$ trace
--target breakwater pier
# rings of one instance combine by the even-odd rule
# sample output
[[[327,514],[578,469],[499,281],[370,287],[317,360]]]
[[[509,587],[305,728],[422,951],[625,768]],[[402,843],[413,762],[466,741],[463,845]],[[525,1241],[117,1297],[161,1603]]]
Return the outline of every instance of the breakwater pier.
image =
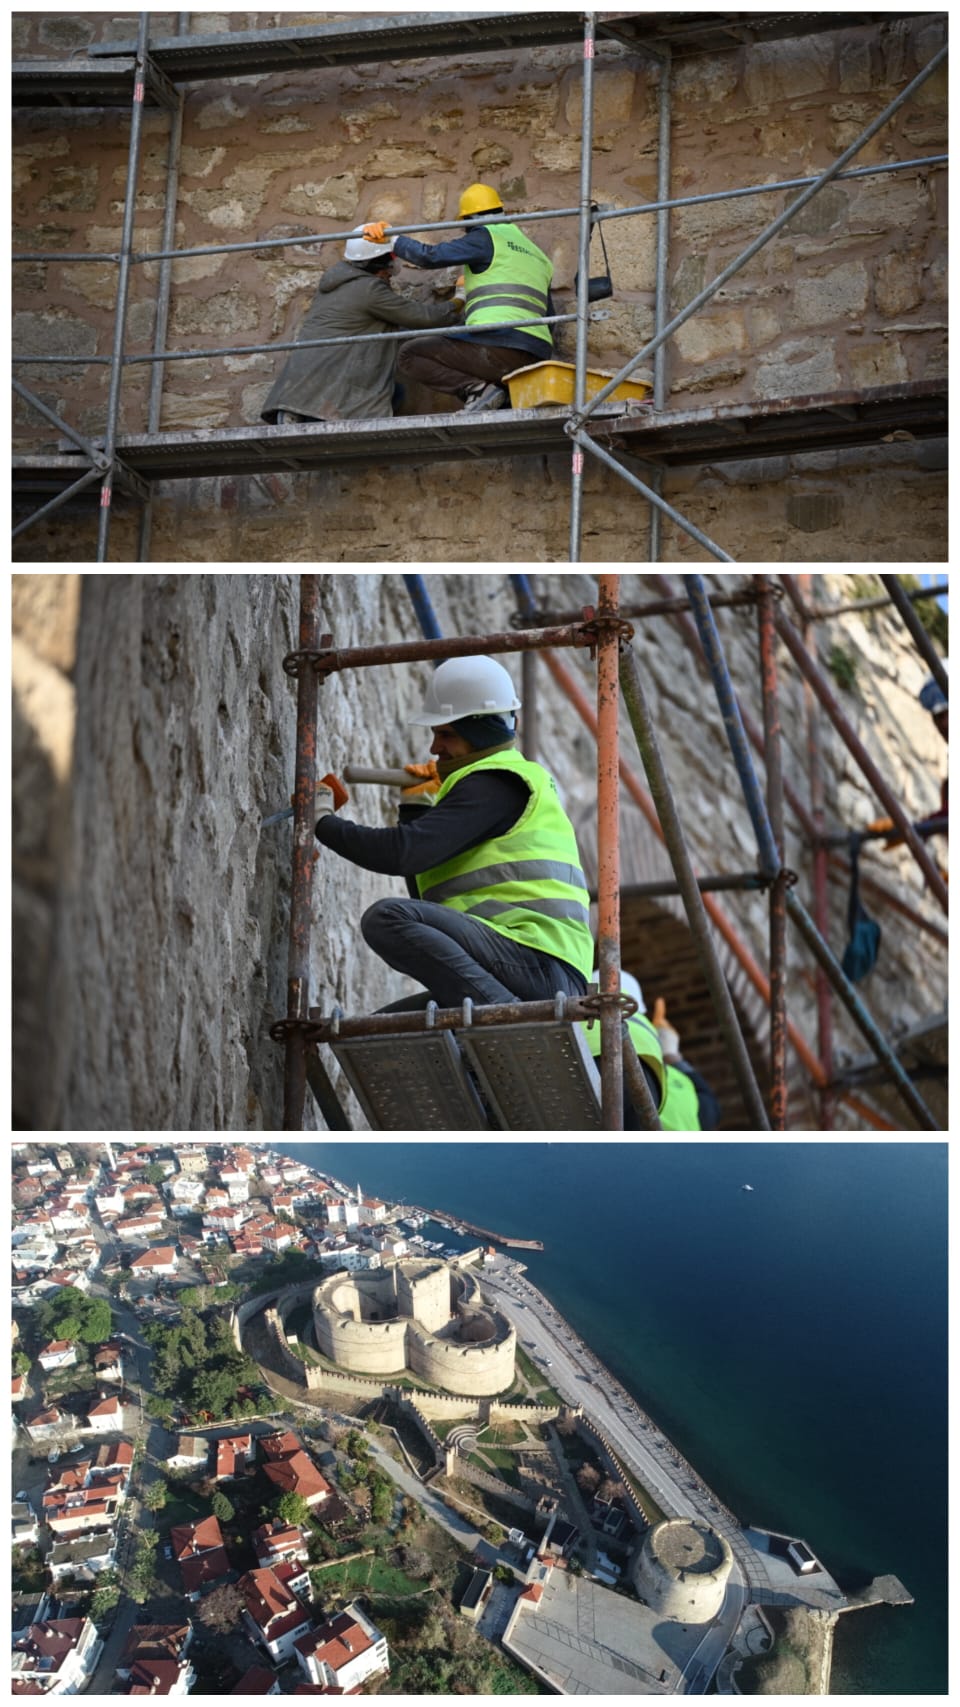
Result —
[[[422,1209],[417,1211],[450,1230],[469,1234],[486,1239],[489,1243],[499,1244],[509,1248],[541,1251],[545,1248],[542,1241],[509,1237],[445,1212],[433,1209]]]

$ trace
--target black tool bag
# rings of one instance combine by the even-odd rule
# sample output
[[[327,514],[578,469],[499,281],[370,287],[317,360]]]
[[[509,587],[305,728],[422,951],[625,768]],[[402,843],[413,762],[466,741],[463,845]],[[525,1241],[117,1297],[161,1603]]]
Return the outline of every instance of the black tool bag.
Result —
[[[609,259],[606,251],[602,223],[596,227],[599,232],[605,265],[607,270],[603,275],[588,277],[588,302],[594,302],[604,300],[613,296],[614,289],[609,268]],[[576,274],[574,282],[574,288],[578,293],[579,289],[578,280],[580,274]]]

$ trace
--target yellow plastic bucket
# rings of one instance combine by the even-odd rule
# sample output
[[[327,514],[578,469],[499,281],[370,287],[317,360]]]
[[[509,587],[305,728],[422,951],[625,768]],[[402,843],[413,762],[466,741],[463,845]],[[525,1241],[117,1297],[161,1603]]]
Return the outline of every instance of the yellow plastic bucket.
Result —
[[[551,360],[530,365],[517,369],[504,376],[509,391],[511,408],[528,408],[551,404],[573,404],[575,369],[574,364]],[[607,401],[626,402],[646,402],[652,395],[652,385],[631,378],[620,383]],[[586,396],[589,400],[613,377],[611,372],[588,369],[586,375]]]

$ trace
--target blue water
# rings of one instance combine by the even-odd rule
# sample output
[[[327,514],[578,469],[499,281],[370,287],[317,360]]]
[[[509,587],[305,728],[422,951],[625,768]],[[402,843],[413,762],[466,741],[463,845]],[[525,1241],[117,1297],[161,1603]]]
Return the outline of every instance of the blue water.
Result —
[[[832,1693],[937,1694],[946,1692],[946,1488],[947,1148],[943,1143],[524,1143],[398,1141],[296,1144],[306,1160],[367,1192],[449,1211],[509,1235],[543,1239],[544,1253],[520,1253],[534,1280],[743,1520],[806,1537],[843,1586],[855,1590],[876,1574],[893,1572],[916,1597],[913,1608],[863,1610],[842,1618],[837,1636]]]

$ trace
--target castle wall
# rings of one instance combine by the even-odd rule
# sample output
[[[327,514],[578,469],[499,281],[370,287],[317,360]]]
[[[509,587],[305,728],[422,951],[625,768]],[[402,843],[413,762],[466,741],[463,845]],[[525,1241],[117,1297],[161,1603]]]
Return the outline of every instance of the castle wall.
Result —
[[[283,1051],[269,1039],[269,1024],[286,1010],[291,834],[289,823],[263,830],[260,819],[288,802],[294,773],[295,690],[280,661],[297,643],[297,577],[288,575],[14,575],[13,816],[16,1118],[25,1128],[53,1131],[276,1131],[282,1106]],[[712,695],[669,618],[635,624],[635,646],[694,864],[702,871],[741,871],[756,859],[753,837]],[[836,653],[852,672],[835,695],[913,819],[936,810],[948,751],[915,697],[927,673],[894,613],[839,616],[816,625],[822,659]],[[401,884],[323,852],[314,866],[311,1002],[325,1011],[368,1012],[416,988],[378,961],[361,941],[357,922],[371,901],[403,890]],[[320,770],[405,763],[426,755],[426,744],[406,724],[429,680],[429,665],[346,671],[320,688]],[[865,891],[866,906],[884,930],[878,963],[858,991],[883,1030],[909,1029],[945,1005],[947,949]],[[596,881],[595,745],[544,668],[537,669],[541,748],[576,826],[584,871]],[[399,574],[322,575],[319,608],[337,646],[414,638],[419,632]],[[516,603],[504,574],[428,576],[428,588],[445,634],[507,629]],[[880,809],[839,739],[824,720],[822,732],[826,828],[865,827]],[[737,693],[760,721],[755,614],[749,608],[716,612]],[[803,685],[780,651],[780,696],[785,778],[809,800]],[[670,861],[632,802],[620,807],[623,885],[671,877]],[[943,922],[907,851],[871,845],[860,863],[938,926]],[[790,931],[786,969],[789,1017],[814,1048],[818,1029],[812,960]],[[723,894],[722,908],[759,964],[767,964],[767,910],[757,895]],[[597,597],[591,575],[536,576],[544,605],[574,610]],[[812,908],[812,852],[787,806],[785,858]],[[391,823],[395,808],[385,789],[357,789],[348,810],[361,824]],[[838,955],[847,939],[848,878],[833,875],[827,938]],[[758,1037],[765,1037],[763,1004],[722,945],[721,959]],[[815,595],[826,607],[857,596],[864,579],[831,574],[816,578]],[[839,1064],[867,1049],[844,1009],[834,1002],[835,1051]],[[815,1123],[815,1110],[798,1097],[804,1078],[791,1051],[790,1125]],[[564,662],[589,698],[595,691],[595,668],[588,658],[568,653]],[[322,1049],[356,1131],[366,1124],[333,1059]],[[644,575],[623,576],[624,604],[652,596]],[[641,937],[624,963],[644,981],[648,1004],[659,992],[644,979]],[[304,1129],[324,1129],[308,1095]],[[863,1131],[859,1117],[839,1107],[840,1126]],[[682,921],[682,903],[667,899],[657,906]],[[625,734],[625,758],[642,769]],[[709,576],[712,591],[731,581]]]
[[[207,81],[185,88],[176,235],[179,248],[342,230],[377,216],[396,223],[456,218],[459,189],[479,177],[498,185],[510,210],[572,207],[578,200],[582,46],[573,44]],[[667,399],[673,409],[878,387],[946,375],[946,166],[830,184],[668,344]],[[159,486],[154,504],[153,557],[164,562],[550,562],[568,558],[568,454],[540,458],[198,479]],[[683,196],[807,176],[829,164],[932,57],[945,35],[943,13],[919,13],[811,36],[674,58],[672,77],[672,195]],[[763,458],[666,471],[663,495],[733,554],[748,561],[923,561],[946,557],[943,446],[901,441],[832,456]],[[14,248],[50,257],[15,268],[14,337],[21,351],[103,356],[112,349],[115,266],[56,257],[119,249],[129,113],[70,110],[14,113]],[[291,340],[339,243],[188,257],[174,263],[168,344],[198,356],[165,366],[160,430],[254,425],[283,354],[205,356],[207,349]],[[607,206],[632,206],[655,197],[659,70],[652,57],[605,39],[597,43],[592,195]],[[742,199],[675,209],[670,219],[669,312],[679,311],[793,199],[798,192],[769,190]],[[654,319],[653,217],[634,217],[604,224],[616,294],[590,332],[590,362],[611,372],[649,337]],[[585,561],[636,561],[648,550],[649,509],[595,462],[586,469]],[[857,156],[862,166],[946,152],[946,70],[941,68]],[[14,57],[63,57],[95,40],[131,40],[137,14],[15,14]],[[102,434],[109,370],[77,364],[17,369],[24,381],[91,438]],[[147,108],[134,247],[160,248],[169,118]],[[97,525],[94,501],[84,517],[50,516],[14,543],[21,561],[68,561],[92,557]],[[576,221],[558,218],[533,228],[554,262],[557,307],[569,313],[577,258]],[[156,265],[131,268],[128,353],[149,351],[155,322]],[[143,430],[150,366],[125,370],[120,432]],[[117,497],[110,541],[115,561],[136,560],[137,513]],[[191,14],[191,33],[274,26],[275,14]],[[14,409],[16,447],[44,448],[57,435],[17,398]],[[663,560],[702,561],[702,549],[670,521],[663,528]],[[404,295],[430,298],[436,278],[406,267],[397,280]],[[450,408],[450,399],[412,388],[405,409]],[[174,32],[176,14],[153,14],[156,30]],[[573,328],[561,330],[560,355],[572,359]],[[596,239],[590,265],[603,266]]]
[[[705,1623],[716,1617],[721,1609],[732,1564],[732,1554],[728,1543],[704,1524],[684,1518],[657,1525],[645,1535],[633,1572],[635,1587],[648,1606],[662,1617],[684,1623]],[[673,1560],[670,1550],[671,1535],[684,1527],[694,1530],[706,1530],[710,1544],[718,1545],[722,1558],[714,1569],[683,1568]]]
[[[449,1391],[479,1395],[491,1395],[505,1390],[513,1380],[517,1336],[511,1327],[495,1344],[465,1345],[458,1342],[438,1339],[421,1332],[411,1323],[408,1338],[408,1356],[411,1370],[429,1383]]]

